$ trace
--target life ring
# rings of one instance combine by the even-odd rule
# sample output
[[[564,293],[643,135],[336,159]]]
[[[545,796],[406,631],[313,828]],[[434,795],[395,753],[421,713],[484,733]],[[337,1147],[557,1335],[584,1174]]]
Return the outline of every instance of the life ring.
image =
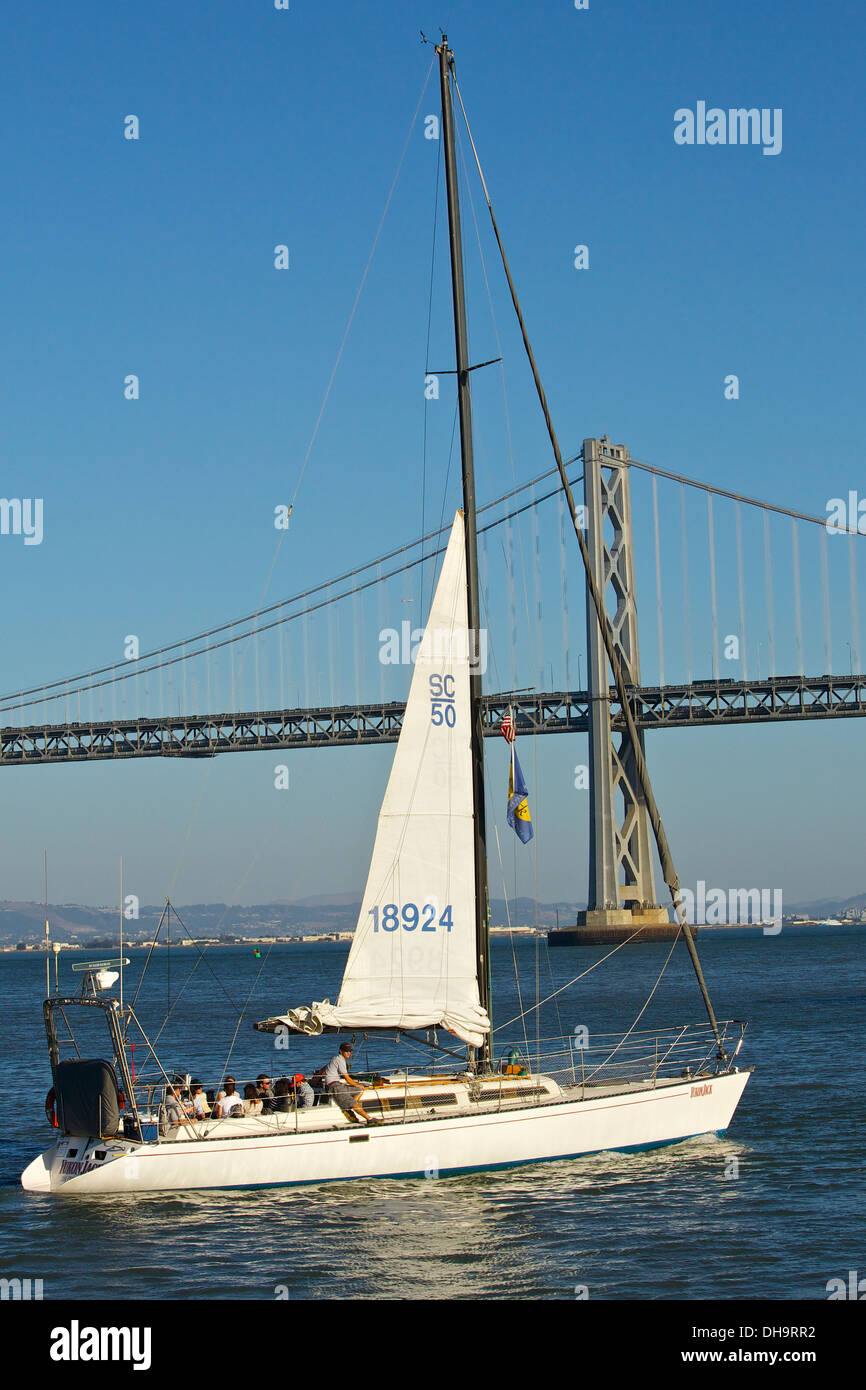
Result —
[[[59,1128],[59,1124],[56,1115],[56,1099],[55,1088],[52,1086],[47,1094],[45,1101],[45,1111],[47,1120],[52,1127]]]

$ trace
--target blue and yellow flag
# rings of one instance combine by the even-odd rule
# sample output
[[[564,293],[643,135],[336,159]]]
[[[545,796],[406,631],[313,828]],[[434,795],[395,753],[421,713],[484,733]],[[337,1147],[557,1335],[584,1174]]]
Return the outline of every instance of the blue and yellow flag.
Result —
[[[512,759],[509,774],[507,816],[507,822],[514,830],[521,842],[526,844],[534,835],[528,803],[528,792],[516,753],[512,751]]]

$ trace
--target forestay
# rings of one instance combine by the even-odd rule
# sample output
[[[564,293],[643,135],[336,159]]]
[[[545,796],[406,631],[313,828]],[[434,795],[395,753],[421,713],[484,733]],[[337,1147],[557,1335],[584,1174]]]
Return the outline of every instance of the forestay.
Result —
[[[333,1007],[328,1000],[289,1014],[286,1021],[311,1033],[323,1027],[416,1029],[443,1025],[472,1046],[480,1046],[491,1024],[479,1001],[476,964],[472,776],[470,742],[470,659],[473,655],[468,631],[463,513],[457,512],[424,636],[415,656],[414,671],[402,729],[379,818],[371,866],[339,998]]]

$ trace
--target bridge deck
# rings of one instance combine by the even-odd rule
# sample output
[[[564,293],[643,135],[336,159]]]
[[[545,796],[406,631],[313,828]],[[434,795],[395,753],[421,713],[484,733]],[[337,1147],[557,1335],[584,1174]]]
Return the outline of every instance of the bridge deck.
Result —
[[[282,750],[396,742],[402,725],[405,704],[398,703],[153,718],[136,718],[0,729],[0,766],[140,757],[208,757],[232,751]],[[866,712],[866,675],[805,677],[797,675],[759,680],[698,681],[689,684],[633,688],[632,695],[635,720],[642,729],[757,723],[864,716]],[[588,729],[588,697],[586,691],[484,696],[484,736],[495,736],[509,707],[515,712],[519,733],[529,735],[582,732]],[[613,729],[623,731],[623,722],[614,688],[610,691]]]

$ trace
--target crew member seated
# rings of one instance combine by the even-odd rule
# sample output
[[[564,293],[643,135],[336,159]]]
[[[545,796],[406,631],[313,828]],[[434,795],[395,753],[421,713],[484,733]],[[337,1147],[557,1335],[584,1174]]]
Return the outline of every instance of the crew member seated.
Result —
[[[243,1116],[243,1098],[237,1093],[234,1078],[230,1076],[225,1078],[225,1089],[219,1092],[215,1108],[215,1118],[223,1119],[233,1115]]]
[[[315,1096],[313,1088],[302,1074],[296,1074],[293,1079],[295,1098],[297,1108],[303,1108],[310,1107],[314,1104]]]
[[[291,1107],[291,1100],[292,1084],[286,1077],[282,1077],[275,1083],[273,1092],[276,1102],[276,1111],[280,1113],[285,1113],[289,1111]]]
[[[169,1130],[190,1122],[185,1110],[182,1089],[181,1085],[173,1085],[166,1088],[165,1103],[161,1109],[160,1120],[160,1133],[164,1134]]]

